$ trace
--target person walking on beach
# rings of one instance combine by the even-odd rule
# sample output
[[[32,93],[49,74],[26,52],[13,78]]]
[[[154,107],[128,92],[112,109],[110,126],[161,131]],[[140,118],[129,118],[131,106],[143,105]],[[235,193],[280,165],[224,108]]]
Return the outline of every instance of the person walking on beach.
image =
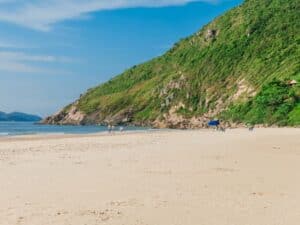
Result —
[[[112,127],[109,123],[108,128],[108,132],[111,133],[112,131]]]

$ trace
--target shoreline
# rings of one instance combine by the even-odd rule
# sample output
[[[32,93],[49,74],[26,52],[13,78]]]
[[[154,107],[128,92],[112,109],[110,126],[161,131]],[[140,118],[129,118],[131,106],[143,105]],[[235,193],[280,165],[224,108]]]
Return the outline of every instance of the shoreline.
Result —
[[[79,138],[98,137],[107,137],[126,136],[142,134],[153,134],[157,133],[161,134],[168,133],[189,132],[197,131],[200,132],[210,132],[208,131],[214,132],[213,130],[205,129],[182,130],[180,129],[151,129],[147,130],[140,130],[122,131],[124,132],[117,131],[109,133],[108,131],[91,133],[69,134],[71,133],[49,133],[47,134],[43,133],[18,135],[14,135],[0,136],[0,143],[2,142],[24,140],[45,140],[50,139],[48,140],[61,139]]]
[[[125,131],[127,130],[121,131],[117,130],[112,132],[105,131],[86,133],[74,133],[54,132],[44,133],[44,132],[28,134],[11,134],[5,133],[8,135],[0,135],[0,140],[11,139],[16,139],[37,138],[43,138],[41,139],[50,138],[64,138],[83,137],[106,136],[126,135],[129,134],[151,133],[155,133],[157,132],[161,133],[168,132],[221,132],[216,130],[213,128],[202,128],[188,129],[184,129],[162,128],[164,129],[156,128],[151,128],[143,130],[131,130]],[[300,130],[300,127],[264,127],[256,127],[253,132],[261,130]],[[248,128],[244,127],[238,127],[234,128],[226,128],[225,132],[236,131],[247,131],[249,132]]]

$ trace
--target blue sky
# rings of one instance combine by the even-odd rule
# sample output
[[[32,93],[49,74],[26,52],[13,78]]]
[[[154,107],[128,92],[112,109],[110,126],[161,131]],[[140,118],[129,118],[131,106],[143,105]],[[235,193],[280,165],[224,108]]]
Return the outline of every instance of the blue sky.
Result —
[[[204,25],[225,11],[241,3],[241,0],[111,0],[0,0],[0,111],[20,111],[37,114],[44,116],[54,113],[67,104],[72,102],[89,88],[104,82],[128,68],[162,54],[181,38],[185,37],[197,31]]]

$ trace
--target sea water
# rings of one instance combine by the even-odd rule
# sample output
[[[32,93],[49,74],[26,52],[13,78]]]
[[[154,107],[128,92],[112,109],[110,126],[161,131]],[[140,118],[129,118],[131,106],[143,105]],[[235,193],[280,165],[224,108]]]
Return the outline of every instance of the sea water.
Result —
[[[36,124],[32,122],[0,122],[0,137],[3,136],[27,135],[42,134],[86,134],[102,132],[106,132],[108,131],[107,127],[103,126],[72,126],[44,125]],[[140,131],[147,130],[146,128],[136,127],[124,127],[124,131]],[[119,131],[119,127],[115,127],[115,131]]]

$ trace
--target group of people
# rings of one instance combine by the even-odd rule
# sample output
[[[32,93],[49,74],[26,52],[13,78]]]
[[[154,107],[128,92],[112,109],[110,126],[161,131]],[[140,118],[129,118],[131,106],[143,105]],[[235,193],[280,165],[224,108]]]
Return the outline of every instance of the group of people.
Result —
[[[213,120],[208,123],[208,126],[213,127],[218,131],[225,132],[226,130],[226,128],[222,126],[221,125],[220,121],[218,120]],[[109,133],[111,133],[115,131],[116,127],[114,125],[110,125],[110,123],[107,127]],[[254,131],[254,125],[249,125],[247,126],[249,130],[250,131]],[[119,129],[120,132],[123,132],[124,131],[124,127],[122,126],[120,126]]]
[[[108,127],[107,128],[109,133],[111,133],[115,131],[116,127],[113,125],[108,125]],[[124,131],[124,127],[122,125],[120,128],[119,126],[119,131],[122,132]]]
[[[221,125],[221,124],[219,120],[212,120],[208,122],[208,126],[212,127],[216,127],[214,128],[218,131],[224,132],[227,130],[222,126]],[[250,124],[248,126],[247,124],[247,128],[250,130],[248,131],[254,131],[254,125]]]

